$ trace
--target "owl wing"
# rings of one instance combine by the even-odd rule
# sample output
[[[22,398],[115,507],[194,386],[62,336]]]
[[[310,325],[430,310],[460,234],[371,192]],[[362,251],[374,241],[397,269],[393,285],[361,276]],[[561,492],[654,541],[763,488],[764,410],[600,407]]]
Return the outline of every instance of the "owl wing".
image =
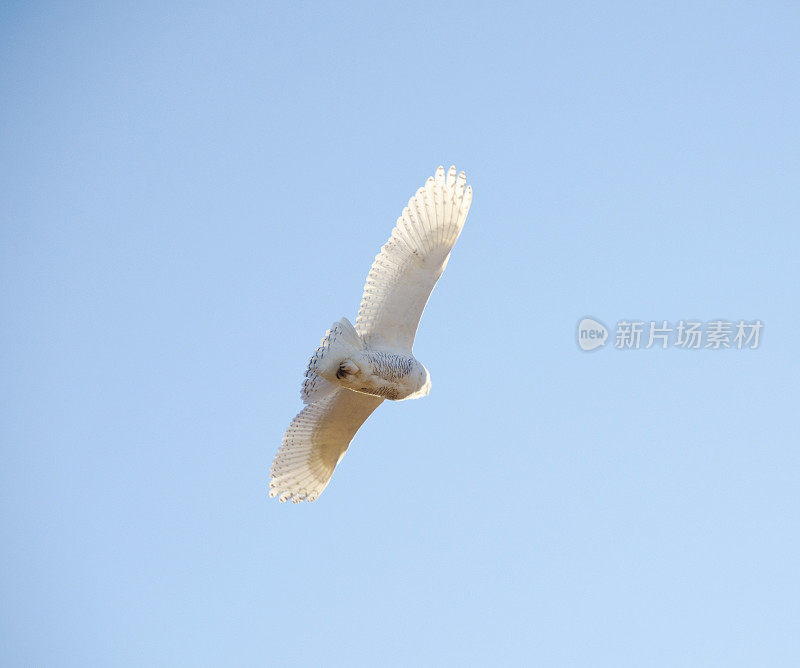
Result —
[[[432,290],[445,268],[451,251],[463,227],[472,199],[472,186],[467,186],[464,171],[457,176],[455,167],[451,167],[446,177],[443,167],[439,167],[436,172],[409,202],[396,224],[389,239],[376,257],[368,275],[355,325],[356,330],[368,346],[410,353],[421,316]]]
[[[280,501],[290,500],[295,502],[316,500],[328,484],[336,466],[343,456],[356,432],[383,400],[382,398],[356,392],[337,386],[323,398],[306,406],[293,420],[284,434],[282,444],[276,455],[271,468],[270,497],[279,496]]]

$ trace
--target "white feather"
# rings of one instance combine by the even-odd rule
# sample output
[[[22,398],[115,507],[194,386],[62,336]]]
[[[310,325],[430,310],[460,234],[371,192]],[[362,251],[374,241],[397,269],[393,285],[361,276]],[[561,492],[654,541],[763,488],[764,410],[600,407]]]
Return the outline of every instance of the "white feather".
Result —
[[[445,266],[450,253],[462,230],[471,202],[471,187],[465,190],[466,177],[463,172],[457,176],[455,168],[451,166],[447,179],[441,166],[423,189],[419,189],[401,215],[389,239],[378,254],[368,275],[355,327],[361,337],[369,347],[410,353],[421,316],[429,297]],[[436,201],[440,202],[441,215],[437,214]]]
[[[336,466],[343,456],[356,432],[364,422],[383,400],[378,397],[354,392],[338,386],[322,400],[307,406],[294,419],[284,434],[283,441],[271,467],[270,497],[279,496],[281,501],[315,500],[327,485]]]

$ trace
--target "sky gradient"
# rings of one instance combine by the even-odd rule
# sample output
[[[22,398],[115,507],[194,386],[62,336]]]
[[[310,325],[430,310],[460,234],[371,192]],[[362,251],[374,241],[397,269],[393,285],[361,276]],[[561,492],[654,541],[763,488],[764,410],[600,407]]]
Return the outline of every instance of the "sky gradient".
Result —
[[[303,665],[787,666],[800,664],[800,497],[798,316],[800,188],[800,8],[794,3],[629,3],[490,6],[486,4],[146,3],[4,3],[0,11],[0,397],[1,493],[0,661],[3,665],[124,666],[155,665],[284,666]],[[425,400],[383,404],[360,430],[324,494],[313,504],[281,504],[267,498],[268,468],[287,425],[300,408],[299,389],[306,361],[333,320],[355,317],[368,268],[408,199],[439,164],[465,169],[475,194],[467,224],[423,317],[414,352],[431,372],[432,392]],[[575,326],[586,316],[614,328],[619,320],[762,320],[764,326],[758,350],[579,350]]]

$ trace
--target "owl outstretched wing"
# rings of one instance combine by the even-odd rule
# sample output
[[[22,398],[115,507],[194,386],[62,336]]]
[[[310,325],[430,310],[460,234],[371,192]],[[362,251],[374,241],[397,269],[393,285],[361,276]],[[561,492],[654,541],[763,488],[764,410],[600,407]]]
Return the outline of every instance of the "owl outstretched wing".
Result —
[[[457,176],[455,167],[451,167],[446,176],[444,169],[440,165],[434,177],[430,177],[424,187],[420,188],[399,217],[390,237],[376,257],[368,275],[355,325],[357,332],[369,347],[410,353],[421,316],[432,290],[445,268],[451,251],[461,232],[472,200],[472,186],[467,186],[464,171]]]
[[[337,386],[320,400],[309,404],[296,416],[284,434],[282,444],[276,455],[271,468],[270,497],[279,496],[280,501],[314,501],[328,484],[336,466],[343,456],[356,432],[383,400],[382,398],[356,392]]]

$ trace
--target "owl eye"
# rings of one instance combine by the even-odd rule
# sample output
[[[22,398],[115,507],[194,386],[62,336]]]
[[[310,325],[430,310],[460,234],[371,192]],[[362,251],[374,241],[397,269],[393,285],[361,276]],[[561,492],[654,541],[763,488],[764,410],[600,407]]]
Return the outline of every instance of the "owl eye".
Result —
[[[344,359],[340,364],[336,373],[337,379],[342,379],[354,374],[359,371],[359,367],[350,359]]]

